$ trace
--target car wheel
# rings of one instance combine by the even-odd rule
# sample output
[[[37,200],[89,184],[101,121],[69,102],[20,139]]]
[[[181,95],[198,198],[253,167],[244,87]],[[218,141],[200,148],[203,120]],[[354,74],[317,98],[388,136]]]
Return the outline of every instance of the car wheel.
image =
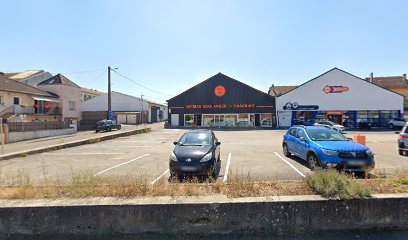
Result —
[[[403,150],[398,150],[399,155],[403,155],[402,156],[405,154]]]
[[[320,167],[320,163],[317,157],[314,153],[309,153],[307,156],[307,162],[311,170],[315,170],[315,169]]]
[[[392,123],[388,125],[390,129],[394,129],[394,127],[395,127]]]
[[[283,144],[283,150],[284,156],[289,157],[292,155],[289,150],[287,144]]]
[[[118,130],[121,130],[121,126],[118,126]]]
[[[100,131],[98,130],[94,131],[97,133]]]
[[[215,181],[217,178],[217,161],[214,161],[214,162],[210,170],[210,174],[208,175],[212,178],[210,179]]]

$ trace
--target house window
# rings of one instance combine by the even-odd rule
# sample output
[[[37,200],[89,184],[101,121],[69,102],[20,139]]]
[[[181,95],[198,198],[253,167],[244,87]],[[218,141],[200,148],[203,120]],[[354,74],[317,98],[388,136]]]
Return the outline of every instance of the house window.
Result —
[[[0,96],[0,105],[4,105],[4,97],[2,96]]]
[[[75,110],[75,101],[69,101],[69,110]]]
[[[13,104],[16,105],[20,105],[20,98],[18,97],[13,97]]]

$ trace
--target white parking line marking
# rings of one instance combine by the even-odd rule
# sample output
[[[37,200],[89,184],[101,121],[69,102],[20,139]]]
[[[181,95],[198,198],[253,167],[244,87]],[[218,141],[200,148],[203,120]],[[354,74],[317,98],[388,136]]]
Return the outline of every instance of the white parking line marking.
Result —
[[[224,175],[223,182],[226,182],[228,178],[229,171],[231,159],[231,153],[229,153],[227,162],[226,169]]]
[[[127,153],[122,153],[124,152],[117,153],[107,152],[109,153],[93,152],[86,152],[84,153],[42,153],[42,155],[46,155],[59,156],[82,155],[114,155],[129,154]]]
[[[276,152],[274,152],[275,154],[276,155],[283,161],[288,165],[299,174],[303,177],[306,177],[304,174],[293,165],[281,156]]]
[[[141,156],[140,156],[129,161],[119,164],[104,170],[99,172],[94,175],[95,176],[99,175],[110,170],[118,167],[132,162],[142,158],[150,155],[151,154],[146,154]]]
[[[167,170],[154,180],[150,183],[153,184],[155,183],[170,171],[169,170],[168,168]]]

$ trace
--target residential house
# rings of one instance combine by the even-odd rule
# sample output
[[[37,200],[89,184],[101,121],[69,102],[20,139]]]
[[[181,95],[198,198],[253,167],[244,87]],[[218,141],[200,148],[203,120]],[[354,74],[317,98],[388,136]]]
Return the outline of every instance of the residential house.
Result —
[[[96,90],[85,88],[81,88],[81,102],[83,102],[91,99],[95,97],[100,96],[104,93],[102,92],[100,92]]]
[[[37,87],[46,91],[54,93],[58,95],[60,99],[61,103],[62,111],[62,116],[63,120],[81,120],[81,98],[80,87],[72,81],[67,78],[61,74],[56,75],[51,77],[37,84]]]
[[[80,120],[81,118],[80,101],[81,103],[81,88],[76,84],[61,74],[58,74],[54,76],[48,72],[41,70],[30,70],[19,73],[6,73],[5,75],[11,79],[31,86],[37,88],[53,93],[59,96],[59,100],[61,101],[62,115],[62,120]]]
[[[0,117],[6,118],[11,122],[52,122],[61,121],[62,116],[61,109],[61,105],[57,95],[8,78],[3,75],[0,75]]]

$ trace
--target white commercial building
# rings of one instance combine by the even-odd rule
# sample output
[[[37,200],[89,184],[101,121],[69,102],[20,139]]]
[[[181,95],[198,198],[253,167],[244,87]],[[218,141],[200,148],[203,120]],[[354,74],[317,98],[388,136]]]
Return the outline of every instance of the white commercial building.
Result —
[[[376,85],[370,82],[339,69],[335,68],[301,85],[286,93],[276,96],[276,105],[279,127],[288,127],[295,124],[303,124],[320,120],[327,119],[352,128],[357,126],[359,121],[368,121],[375,127],[386,127],[390,119],[403,116],[405,97],[399,94]]]
[[[143,104],[141,98],[132,96],[118,92],[112,91],[111,96],[111,110],[114,114],[117,119],[118,123],[128,123],[133,124],[140,123],[140,113],[145,112],[147,122],[158,122],[162,121],[167,120],[167,106],[162,104],[155,103],[148,100],[143,99]],[[99,112],[108,112],[108,95],[109,94],[105,93],[100,96],[95,97],[81,103],[82,114],[86,113]]]

